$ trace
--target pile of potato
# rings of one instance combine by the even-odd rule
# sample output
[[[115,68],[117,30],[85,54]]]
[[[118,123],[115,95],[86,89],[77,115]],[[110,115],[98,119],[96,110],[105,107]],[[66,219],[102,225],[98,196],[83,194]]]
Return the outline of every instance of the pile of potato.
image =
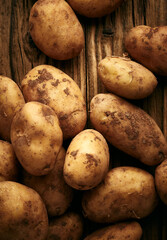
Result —
[[[90,240],[103,239],[139,240],[142,236],[142,230],[139,220],[151,214],[157,206],[160,198],[167,205],[167,143],[163,134],[155,121],[143,110],[131,103],[126,99],[143,99],[150,95],[155,89],[157,85],[156,73],[167,77],[166,67],[167,57],[166,53],[167,41],[166,26],[153,28],[146,26],[139,26],[130,30],[125,41],[125,47],[129,54],[136,62],[126,57],[114,56],[106,57],[99,62],[98,69],[99,77],[109,93],[100,93],[93,97],[90,104],[90,120],[92,125],[92,129],[86,129],[87,115],[86,103],[76,82],[58,68],[48,65],[39,65],[30,70],[23,78],[20,87],[11,79],[0,75],[0,138],[0,154],[1,158],[0,167],[0,239],[5,240],[57,240],[78,239]],[[37,46],[48,56],[60,60],[64,60],[77,56],[84,46],[84,35],[83,30],[72,8],[78,13],[88,17],[99,17],[112,12],[123,1],[103,1],[102,5],[90,0],[85,1],[61,0],[54,1],[44,0],[38,0],[34,5],[30,14],[30,33]],[[146,165],[155,167],[155,175],[134,166],[123,166],[112,168],[110,164],[110,144],[133,157]],[[93,222],[102,227],[88,236],[84,236],[85,221]],[[75,38],[66,37],[71,36],[70,31],[74,33]],[[95,9],[92,14],[90,9]]]

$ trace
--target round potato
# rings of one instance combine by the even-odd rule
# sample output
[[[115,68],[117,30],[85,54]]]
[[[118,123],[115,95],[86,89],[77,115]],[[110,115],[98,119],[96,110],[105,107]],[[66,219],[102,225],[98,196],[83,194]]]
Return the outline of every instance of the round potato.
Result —
[[[31,70],[23,79],[21,84],[24,97],[26,101],[38,101],[42,103],[46,104],[52,108],[56,113],[59,119],[61,128],[63,132],[64,139],[71,138],[77,134],[84,129],[87,120],[86,105],[80,89],[74,80],[66,74],[60,70],[52,66],[48,65],[39,65]]]
[[[29,28],[31,36],[34,42],[39,49],[48,56],[55,59],[60,60],[65,60],[73,58],[80,53],[84,46],[84,33],[81,25],[72,9],[66,1],[58,0],[51,1],[49,0],[38,0],[33,6],[30,12],[29,23]]]
[[[167,40],[166,42],[167,36],[167,26],[162,26],[151,28],[153,27],[143,25],[139,25],[131,29],[130,30],[127,34],[127,35],[125,39],[125,47],[130,56],[153,72],[159,75],[167,76]]]
[[[108,141],[114,146],[135,158],[139,160],[145,164],[150,166],[157,165],[165,159],[167,155],[167,144],[164,136],[162,132],[152,117],[148,115],[145,111],[123,99],[115,95],[110,93],[111,94],[98,94],[91,100],[90,109],[90,119],[93,125],[97,131],[101,132]]]
[[[86,240],[110,240],[108,239],[117,240],[140,240],[142,236],[142,229],[139,223],[134,221],[130,221],[132,222],[123,222],[112,225],[98,230],[83,239]]]
[[[54,111],[50,107],[38,102],[29,102],[24,105],[16,114],[13,119],[11,127],[11,140],[14,150],[19,161],[25,170],[31,174],[36,176],[45,175],[49,173],[53,168],[59,151],[62,145],[63,135],[61,129],[59,125],[59,121]]]
[[[68,212],[61,216],[56,218],[51,219],[49,223],[49,228],[48,235],[46,239],[47,240],[57,240],[55,239],[64,240],[70,239],[75,240],[80,240],[82,235],[83,229],[83,223],[81,217],[76,213],[72,212]]]
[[[18,180],[19,170],[19,165],[14,152],[12,144],[8,142],[0,140],[0,181],[14,181]]]
[[[111,56],[112,57],[107,57],[103,59],[99,62],[98,69],[98,75],[108,91],[117,95],[130,99],[140,99],[144,98],[148,96],[153,92],[157,85],[157,80],[153,73],[140,64],[130,60],[129,58],[125,58],[121,57]]]
[[[160,165],[156,167],[155,172],[155,183],[157,191],[162,201],[166,206],[167,204],[167,159],[165,159]]]
[[[71,142],[67,150],[64,166],[64,178],[67,183],[72,187],[79,190],[87,190],[92,188],[98,185],[103,179],[108,171],[109,167],[109,151],[107,143],[103,136],[98,132],[92,129],[86,129],[78,134]]]
[[[44,204],[40,197],[34,190],[16,182],[5,181],[0,183],[0,217],[1,215],[0,222],[0,240],[10,240],[8,239],[16,240],[28,240],[32,239],[41,240],[45,240],[47,235],[48,229],[48,218],[46,209]]]
[[[147,216],[154,210],[157,205],[158,201],[157,194],[155,188],[154,180],[153,176],[149,173],[141,169],[133,167],[117,167],[110,170],[101,184],[95,188],[90,190],[83,193],[82,205],[85,216],[89,219],[95,222],[104,223],[112,223],[129,219],[139,219],[143,218]]]
[[[0,76],[0,135],[4,140],[9,141],[10,141],[10,134],[11,124],[13,117],[15,114],[25,103],[23,95],[20,89],[16,83],[11,79],[7,77],[3,76]]]
[[[23,183],[29,187],[33,188],[35,190],[39,193],[45,204],[49,215],[52,216],[58,216],[64,214],[67,209],[70,205],[71,202],[73,198],[73,192],[72,188],[68,185],[66,183],[64,180],[63,173],[63,169],[65,157],[66,152],[64,148],[62,147],[59,152],[54,167],[51,172],[44,176],[33,176],[29,174],[25,171],[23,173]]]
[[[115,10],[115,9],[119,7],[119,5],[124,1],[122,0],[105,0],[101,1],[97,0],[67,0],[67,1],[76,12],[87,17],[92,18],[102,17],[103,16],[109,14]]]

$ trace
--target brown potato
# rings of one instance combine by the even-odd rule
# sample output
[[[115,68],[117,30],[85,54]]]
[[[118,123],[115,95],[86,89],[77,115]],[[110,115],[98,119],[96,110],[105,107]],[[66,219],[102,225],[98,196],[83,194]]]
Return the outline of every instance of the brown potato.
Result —
[[[37,176],[45,175],[49,173],[53,168],[59,151],[62,145],[63,137],[62,131],[59,125],[59,121],[54,111],[48,106],[38,102],[29,102],[24,105],[16,114],[13,119],[11,127],[11,140],[14,150],[19,161],[25,170],[31,174]]]
[[[101,1],[97,0],[67,0],[67,1],[76,12],[87,17],[92,18],[102,17],[103,16],[109,14],[115,10],[115,9],[119,7],[119,5],[124,1],[122,0],[105,0]]]
[[[56,162],[52,171],[45,176],[33,176],[24,171],[23,174],[23,183],[29,187],[33,188],[35,190],[39,193],[45,204],[49,215],[52,216],[58,216],[64,214],[65,212],[68,208],[73,198],[73,192],[72,188],[65,183],[63,175],[63,169],[65,157],[66,152],[64,148],[62,147],[57,157]]]
[[[65,139],[74,137],[77,134],[84,129],[87,119],[86,104],[81,91],[75,81],[66,74],[60,70],[52,66],[48,65],[40,65],[31,70],[27,74],[22,81],[21,85],[24,97],[26,101],[38,101],[48,105],[55,111],[59,119],[61,128],[63,132],[63,138]]]
[[[162,201],[166,206],[167,204],[167,159],[165,159],[161,164],[156,167],[155,172],[155,183],[157,191]]]
[[[81,25],[72,9],[66,1],[62,0],[56,0],[52,1],[48,0],[38,0],[33,6],[30,12],[29,23],[29,27],[31,36],[34,42],[39,49],[48,56],[55,59],[60,60],[65,60],[76,57],[80,53],[84,46],[84,33]]]
[[[20,89],[16,83],[11,79],[7,77],[3,76],[0,76],[0,135],[4,140],[9,141],[10,141],[10,134],[11,124],[13,117],[15,114],[25,103],[23,95]]]
[[[146,164],[151,166],[156,165],[163,161],[167,155],[167,144],[164,136],[162,132],[152,117],[148,115],[145,111],[121,98],[115,95],[110,93],[111,94],[98,94],[91,100],[90,109],[90,119],[93,125],[97,131],[101,132],[106,139],[114,146],[135,158]]]
[[[131,29],[127,34],[127,35],[125,39],[125,47],[130,56],[153,72],[159,75],[167,76],[167,40],[166,42],[167,36],[167,26],[162,26],[151,28],[153,27],[143,25],[139,25]]]
[[[158,201],[157,194],[155,188],[154,180],[153,176],[149,173],[141,169],[133,167],[117,167],[110,170],[101,184],[95,188],[90,190],[83,193],[82,205],[85,216],[89,219],[95,222],[104,223],[112,223],[129,219],[139,219],[143,218],[147,216],[154,210],[157,205]]]
[[[47,240],[57,240],[55,239],[64,240],[70,239],[73,240],[80,240],[82,235],[83,229],[83,225],[82,218],[77,213],[73,212],[68,212],[61,216],[56,218],[51,219],[49,223],[49,228],[48,235],[46,239]]]
[[[109,167],[109,149],[106,141],[102,135],[98,132],[92,129],[86,129],[78,134],[71,142],[67,150],[64,166],[64,178],[67,183],[72,187],[79,190],[87,190],[92,188],[98,185],[103,179],[108,171]]]
[[[110,240],[108,239],[117,240],[140,240],[142,236],[142,229],[139,223],[134,221],[130,222],[123,222],[112,225],[98,230],[83,239],[86,240]]]
[[[117,95],[130,99],[140,99],[144,98],[148,96],[153,92],[157,85],[157,80],[153,73],[143,66],[142,65],[130,60],[129,58],[120,57],[114,56],[110,56],[112,57],[107,57],[103,59],[99,62],[98,69],[98,75],[108,91]]]
[[[14,152],[12,144],[8,142],[0,140],[0,181],[14,181],[18,180],[19,172],[19,165]]]
[[[5,182],[0,182],[0,217],[1,215],[0,222],[0,239],[3,240],[31,240],[29,239],[36,240],[45,240],[47,235],[48,229],[48,218],[46,209],[44,204],[40,197],[34,190],[23,185],[19,183],[7,181],[3,181]]]

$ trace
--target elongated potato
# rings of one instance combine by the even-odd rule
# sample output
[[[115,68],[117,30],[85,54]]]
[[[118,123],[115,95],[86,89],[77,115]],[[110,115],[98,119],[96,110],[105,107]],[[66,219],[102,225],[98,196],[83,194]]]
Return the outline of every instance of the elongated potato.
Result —
[[[11,140],[14,150],[19,161],[25,170],[31,174],[37,176],[45,175],[49,173],[53,168],[58,154],[62,145],[63,135],[59,123],[59,121],[54,111],[48,106],[38,102],[29,102],[24,105],[16,114],[13,119],[11,127]]]
[[[32,101],[38,101],[43,103],[51,107],[56,113],[59,119],[60,124],[63,134],[64,139],[71,138],[77,134],[84,129],[87,120],[86,105],[80,89],[73,79],[66,74],[60,70],[52,66],[48,65],[39,65],[28,72],[24,78],[21,83],[23,94],[27,102]]]
[[[49,222],[49,226],[48,235],[46,239],[47,240],[57,240],[55,239],[61,240],[65,240],[69,239],[74,240],[80,240],[83,232],[83,223],[82,219],[80,215],[74,212],[68,212],[63,215],[59,217],[55,218],[52,218]]]
[[[157,194],[155,188],[154,180],[153,176],[149,173],[141,169],[133,167],[118,167],[110,170],[101,184],[95,188],[85,192],[84,193],[82,201],[82,205],[85,216],[89,219],[96,222],[103,223],[112,223],[129,219],[139,219],[143,218],[147,216],[154,210],[157,205],[158,201]]]
[[[129,221],[131,222],[126,221],[128,222],[123,222],[112,225],[98,230],[86,237],[84,240],[110,240],[108,239],[117,240],[140,240],[142,235],[142,229],[139,223],[134,221]]]
[[[126,38],[125,39],[125,47],[130,56],[153,72],[159,75],[167,76],[167,39],[167,26],[162,26],[151,28],[153,27],[143,25],[139,25],[131,29],[130,30],[127,34]]]
[[[124,1],[122,0],[105,0],[101,1],[97,0],[67,0],[67,1],[76,12],[87,17],[92,18],[102,17],[103,16],[109,14],[115,10],[115,9],[119,7],[119,5]]]
[[[3,76],[0,76],[0,137],[7,141],[10,141],[10,134],[11,124],[13,117],[18,110],[25,104],[25,101],[22,93],[20,89],[16,83],[11,79],[7,77]]]
[[[0,240],[10,240],[8,239],[16,240],[28,240],[32,239],[41,240],[45,240],[47,236],[48,228],[48,218],[46,209],[44,204],[38,193],[32,189],[25,186],[19,183],[8,181],[0,182],[0,202],[1,200],[0,209]]]
[[[79,190],[87,190],[92,188],[98,185],[102,181],[106,174],[109,168],[109,151],[107,143],[103,136],[98,132],[92,129],[86,129],[78,134],[71,142],[67,150],[64,166],[64,178],[67,183],[72,187]]]
[[[28,174],[25,170],[23,173],[23,183],[29,187],[30,187],[37,191],[40,195],[44,202],[46,206],[49,216],[58,216],[64,214],[70,205],[71,202],[73,198],[73,192],[72,188],[65,183],[63,175],[63,169],[65,158],[66,152],[64,148],[62,147],[59,152],[54,167],[51,172],[44,176],[35,176]]]
[[[165,159],[167,155],[167,144],[164,136],[160,129],[154,120],[144,111],[136,106],[117,96],[113,94],[98,94],[91,100],[90,109],[90,119],[94,127],[105,136],[106,139],[113,145],[119,149],[134,157],[138,159],[145,164],[150,165],[157,165]]]
[[[129,58],[125,58],[121,57],[111,56],[112,57],[107,57],[103,59],[99,62],[98,69],[98,73],[101,80],[105,86],[108,91],[117,95],[130,99],[141,99],[146,97],[152,93],[157,85],[157,81],[156,78],[151,71],[150,71],[143,66],[142,65],[130,60]]]
[[[156,167],[155,172],[155,183],[157,191],[160,197],[160,198],[165,205],[167,205],[167,159],[165,159],[161,164]]]
[[[52,1],[48,0],[38,0],[33,6],[30,12],[29,23],[29,27],[31,36],[34,42],[39,49],[48,56],[55,59],[60,60],[65,60],[76,57],[80,53],[84,46],[84,33],[81,25],[79,21],[74,12],[67,2],[63,0],[56,0]]]

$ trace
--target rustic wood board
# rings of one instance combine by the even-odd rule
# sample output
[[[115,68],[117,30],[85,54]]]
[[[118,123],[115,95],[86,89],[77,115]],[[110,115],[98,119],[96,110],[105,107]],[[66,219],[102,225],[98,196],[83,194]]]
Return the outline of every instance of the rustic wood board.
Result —
[[[82,24],[85,34],[85,47],[79,56],[71,60],[65,61],[57,61],[47,57],[37,49],[30,36],[28,26],[28,20],[31,7],[37,1],[33,0],[0,0],[0,75],[4,75],[11,78],[20,85],[21,80],[30,69],[40,64],[49,64],[58,67],[73,78],[80,87],[87,103],[88,116],[89,114],[89,107],[90,101],[95,94],[106,91],[103,85],[99,80],[97,73],[97,66],[99,61],[106,56],[111,54],[121,56],[125,53],[124,44],[124,38],[128,30],[134,26],[143,24],[153,26],[167,25],[167,0],[125,0],[121,6],[116,11],[109,15],[102,18],[94,19],[89,19],[79,16],[79,19]],[[159,84],[153,94],[144,100],[134,102],[150,114],[155,120],[164,133],[167,139],[167,77],[161,77],[157,76]],[[160,202],[155,211],[148,217],[140,221],[143,229],[143,235],[142,240],[167,240],[167,207]],[[138,166],[147,170],[154,174],[154,169],[145,166],[116,149],[111,146],[111,154],[112,166],[127,165],[131,165]],[[98,227],[95,223],[85,222],[84,236]],[[91,127],[89,120],[86,127]],[[76,203],[80,199],[75,199]]]

